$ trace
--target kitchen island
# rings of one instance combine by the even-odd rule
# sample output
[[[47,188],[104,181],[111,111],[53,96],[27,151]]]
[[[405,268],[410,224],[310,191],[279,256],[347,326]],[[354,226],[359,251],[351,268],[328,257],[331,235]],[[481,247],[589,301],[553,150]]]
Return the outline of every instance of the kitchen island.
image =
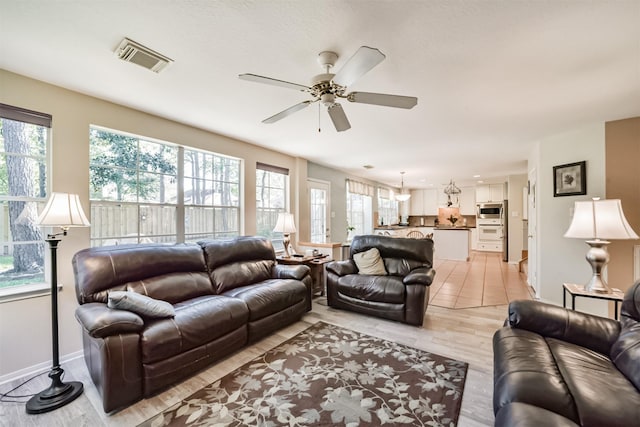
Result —
[[[434,259],[465,261],[470,260],[471,240],[471,228],[463,226],[457,227],[444,226],[432,227],[427,227],[397,226],[392,226],[376,227],[373,234],[386,235],[393,237],[407,237],[408,233],[412,231],[419,231],[425,236],[433,232],[434,248]]]
[[[454,227],[440,228],[438,227],[434,229],[434,259],[438,259],[462,261],[470,261],[471,236],[470,229],[465,227]]]

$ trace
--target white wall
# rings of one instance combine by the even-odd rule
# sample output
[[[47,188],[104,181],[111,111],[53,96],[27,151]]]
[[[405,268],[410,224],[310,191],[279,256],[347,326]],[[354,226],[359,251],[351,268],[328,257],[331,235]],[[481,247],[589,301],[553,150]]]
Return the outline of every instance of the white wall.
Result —
[[[537,173],[537,242],[535,254],[539,295],[542,300],[560,305],[562,304],[562,282],[584,284],[591,276],[591,269],[585,258],[588,247],[583,240],[563,238],[571,220],[570,212],[575,202],[605,195],[605,142],[604,123],[595,123],[567,132],[545,138],[539,141],[529,160],[529,169],[535,168]],[[587,195],[578,196],[553,197],[553,166],[581,161],[586,160],[587,186]],[[607,315],[607,305],[603,302],[581,298],[576,300],[576,309],[602,315]]]
[[[521,260],[522,256],[524,228],[523,225],[523,215],[527,207],[522,204],[522,191],[527,185],[527,174],[520,175],[511,175],[507,177],[508,186],[508,212],[506,212],[508,219],[509,246],[508,251],[508,263],[517,263]]]
[[[4,103],[53,115],[52,191],[79,193],[85,211],[89,213],[89,126],[93,124],[188,146],[207,150],[244,159],[244,205],[243,234],[254,234],[256,229],[255,212],[255,165],[257,161],[288,168],[292,175],[291,183],[292,209],[296,208],[300,181],[306,186],[306,176],[301,177],[297,170],[306,168],[306,161],[198,129],[11,73],[0,69],[0,100]],[[50,296],[0,303],[0,379],[12,373],[51,360]],[[59,299],[60,356],[82,351],[80,328],[73,315],[77,306],[71,260],[74,253],[89,246],[89,229],[72,229],[59,246],[58,257],[58,278],[64,287]]]

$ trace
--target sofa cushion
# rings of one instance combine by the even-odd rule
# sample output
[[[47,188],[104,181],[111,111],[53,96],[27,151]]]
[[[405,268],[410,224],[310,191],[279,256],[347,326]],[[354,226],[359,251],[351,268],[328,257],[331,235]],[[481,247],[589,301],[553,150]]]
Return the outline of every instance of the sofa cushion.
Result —
[[[244,302],[248,308],[249,312],[249,321],[255,321],[266,317],[291,307],[307,298],[308,292],[307,288],[301,281],[288,279],[270,279],[262,282],[246,286],[234,288],[224,293],[225,297],[232,297]]]
[[[627,426],[629,420],[638,420],[640,416],[640,394],[634,386],[616,367],[609,357],[593,350],[563,341],[551,338],[546,338],[547,343],[573,399],[578,415],[573,421],[586,427],[609,426]]]
[[[176,278],[187,277],[192,273],[207,273],[204,256],[201,246],[194,244],[178,244],[174,245],[158,244],[139,244],[135,245],[104,246],[85,249],[76,253],[72,260],[75,278],[77,299],[80,304],[95,302],[107,303],[109,290],[130,290],[172,303],[199,296],[214,293],[210,283],[197,280],[197,287],[187,286],[176,286]],[[141,290],[153,282],[153,278],[158,278],[153,287],[154,292]],[[169,287],[173,297],[165,298],[162,292],[166,291],[165,287]]]
[[[573,399],[546,341],[541,335],[525,330],[509,328],[502,328],[496,332],[493,339],[494,357],[494,393],[493,398],[494,412],[496,413],[503,407],[513,402],[520,402],[543,408],[573,420],[578,419]]]
[[[108,298],[108,308],[130,311],[136,313],[144,317],[151,318],[162,318],[175,316],[175,311],[172,305],[166,301],[158,300],[149,297],[135,292],[123,291],[110,291]]]
[[[254,260],[250,261],[243,261],[221,266],[212,271],[210,276],[217,294],[222,294],[229,290],[240,287],[264,281],[271,278],[273,268],[276,262],[272,260]]]
[[[203,272],[181,272],[179,273],[170,273],[156,276],[152,275],[142,280],[127,283],[125,287],[128,290],[146,295],[152,298],[165,301],[169,303],[174,304],[201,296],[210,295],[214,293],[212,285],[207,273]]]
[[[196,298],[179,303],[174,306],[176,312],[175,317],[150,322],[141,335],[142,363],[150,363],[170,357],[216,339],[246,324],[249,316],[249,310],[246,304],[241,300],[217,295],[209,295]]]
[[[424,263],[415,260],[402,258],[384,258],[384,265],[388,275],[392,275],[405,276],[409,274],[412,270],[423,267]]]
[[[405,303],[405,286],[402,281],[402,277],[396,276],[375,276],[354,274],[340,277],[339,276],[337,289],[340,294],[357,299],[366,301],[399,304]]]
[[[508,405],[501,409],[496,416],[494,426],[499,427],[579,427],[579,425],[564,417],[548,410],[524,403],[515,402]]]
[[[367,275],[386,275],[387,273],[385,269],[384,263],[377,248],[370,248],[372,249],[359,253],[353,255],[353,259],[358,269],[358,274]]]

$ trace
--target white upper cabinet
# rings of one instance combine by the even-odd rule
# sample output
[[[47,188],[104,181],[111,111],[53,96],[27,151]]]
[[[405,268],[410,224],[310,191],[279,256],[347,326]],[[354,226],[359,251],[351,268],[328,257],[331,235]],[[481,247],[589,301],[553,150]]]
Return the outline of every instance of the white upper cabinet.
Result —
[[[438,199],[437,190],[433,189],[425,189],[423,199],[424,205],[424,209],[425,215],[438,215]]]
[[[475,195],[476,203],[493,202],[501,202],[505,199],[504,190],[504,184],[485,184],[483,185],[477,185]]]
[[[476,201],[475,197],[476,195],[473,187],[461,187],[461,194],[459,195],[460,203],[460,215],[469,215],[476,216]]]
[[[410,216],[420,216],[424,215],[423,190],[419,189],[410,191],[411,197],[409,201],[410,203]]]
[[[418,189],[414,190],[411,190],[410,207],[410,215],[414,216],[437,215],[438,211],[438,206],[437,191],[434,189]]]

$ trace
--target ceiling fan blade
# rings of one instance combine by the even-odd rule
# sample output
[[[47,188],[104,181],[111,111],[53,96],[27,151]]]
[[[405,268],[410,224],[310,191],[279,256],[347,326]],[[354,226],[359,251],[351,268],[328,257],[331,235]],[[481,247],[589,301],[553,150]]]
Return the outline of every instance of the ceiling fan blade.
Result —
[[[238,75],[239,79],[260,83],[278,86],[282,87],[296,90],[301,91],[310,91],[311,89],[307,86],[267,77],[248,73]]]
[[[347,99],[351,102],[369,104],[399,108],[410,109],[417,105],[418,98],[414,97],[394,95],[374,93],[364,92],[352,92],[347,95]]]
[[[328,113],[337,131],[340,132],[345,131],[351,128],[351,126],[341,105],[337,103],[335,103],[328,108]]]
[[[270,124],[278,121],[288,116],[309,106],[313,101],[307,100],[286,109],[262,121],[264,123]]]
[[[385,55],[381,53],[378,49],[362,46],[356,52],[343,66],[339,72],[333,77],[333,82],[341,86],[349,86],[385,59]]]

